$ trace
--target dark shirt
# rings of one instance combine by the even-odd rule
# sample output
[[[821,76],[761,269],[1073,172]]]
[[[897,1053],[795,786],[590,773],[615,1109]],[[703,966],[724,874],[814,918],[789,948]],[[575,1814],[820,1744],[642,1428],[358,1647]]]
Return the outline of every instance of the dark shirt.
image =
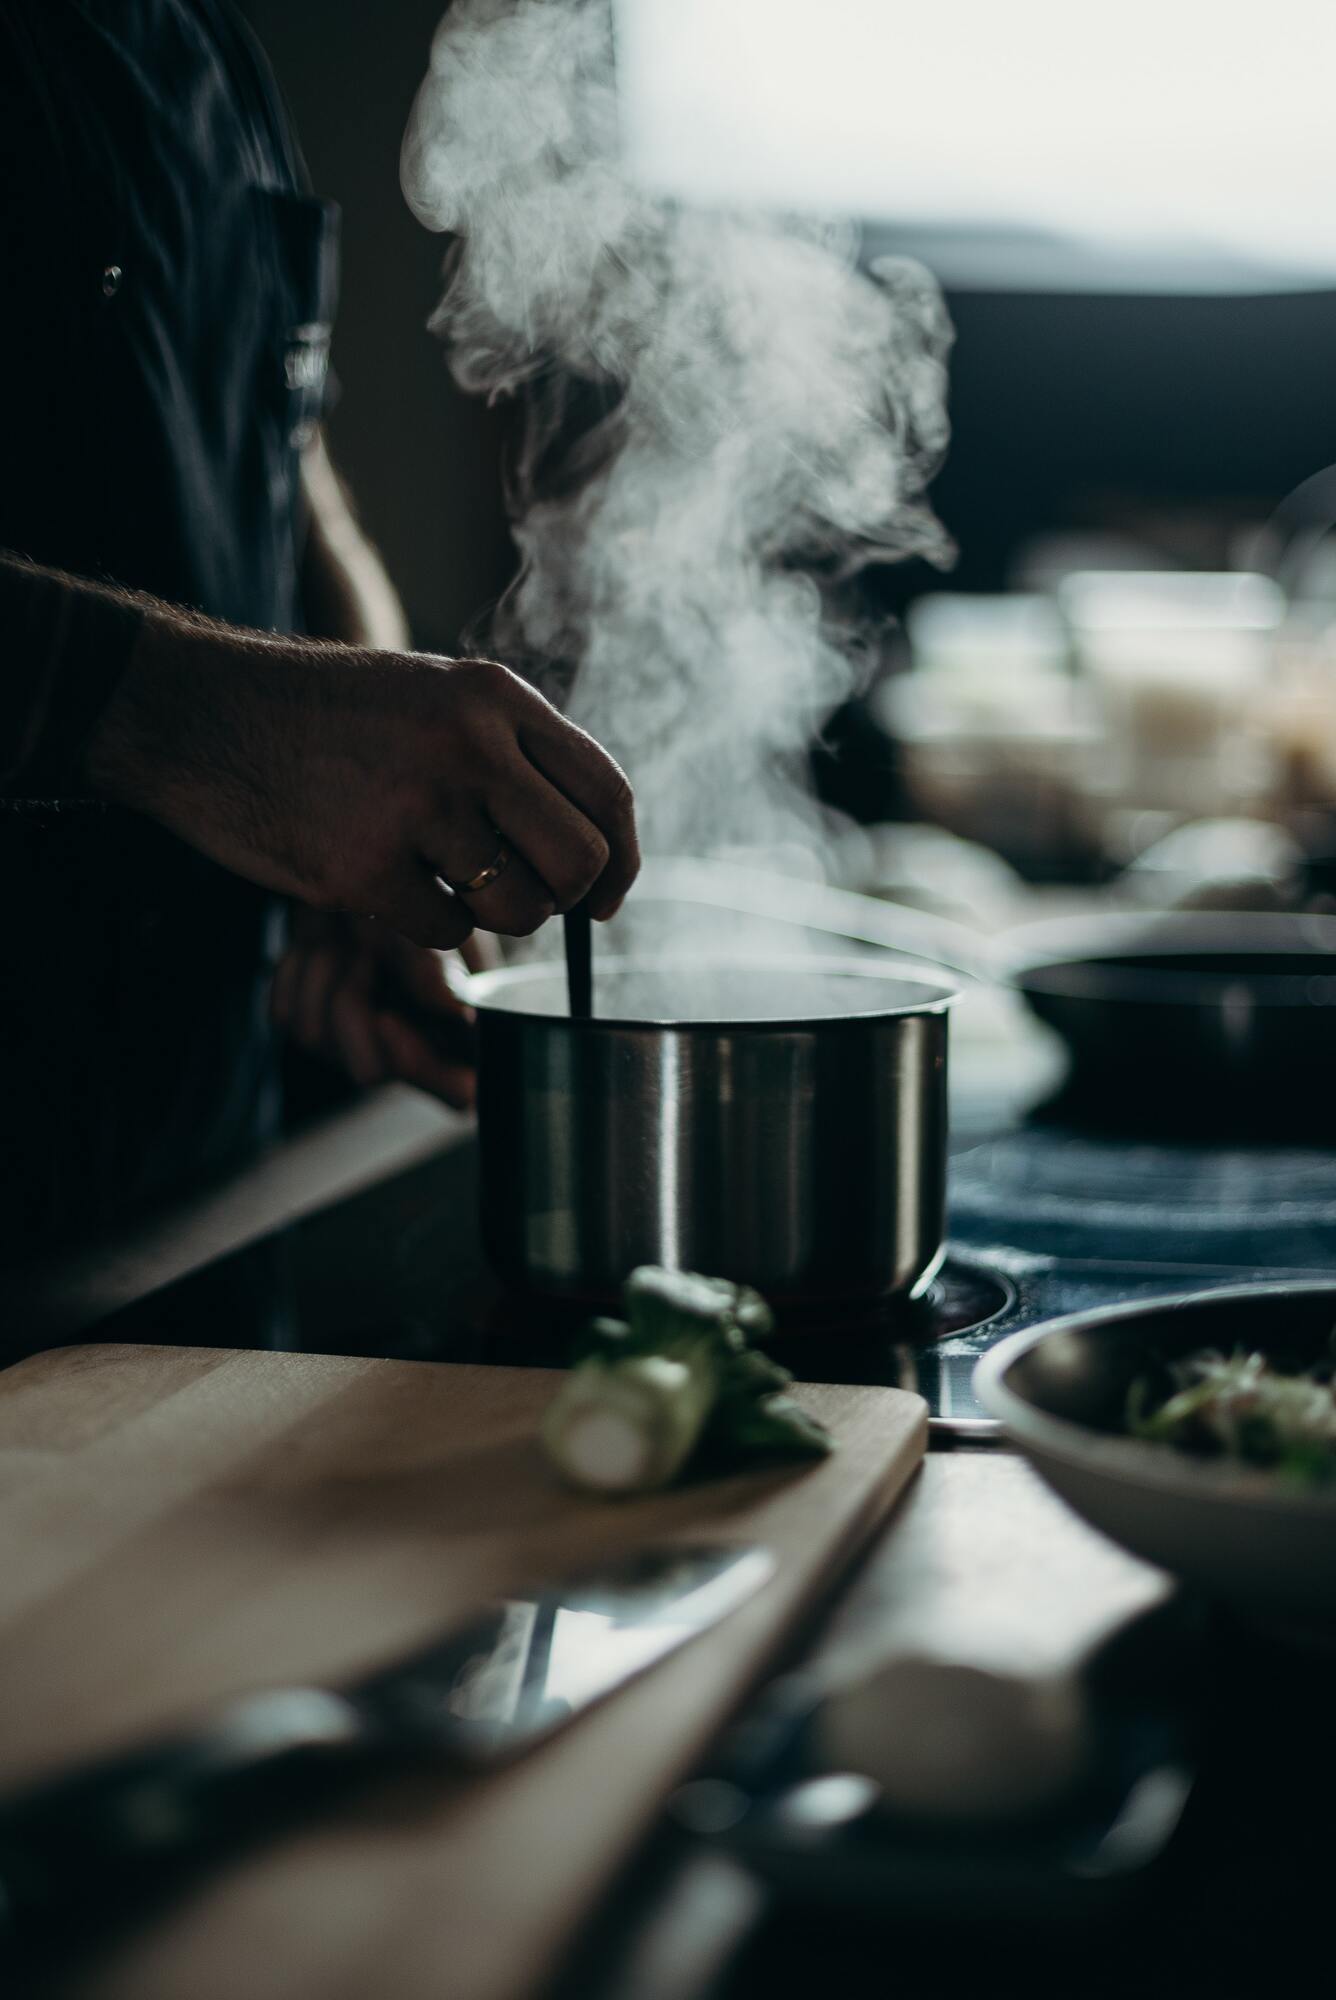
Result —
[[[113,592],[71,592],[60,577],[16,557],[0,554],[0,799],[58,799],[79,792],[81,756],[91,731],[126,667],[142,621],[142,612]]]
[[[0,551],[260,629],[299,630],[300,452],[318,415],[334,283],[332,211],[310,197],[269,73],[237,14],[224,0],[0,0]],[[140,818],[82,796],[79,754],[130,653],[139,615],[112,594],[78,605],[12,558],[0,561],[0,1112],[0,1259],[27,1255],[120,1220],[234,1159],[272,1126],[274,1103],[264,988],[282,937],[274,902]]]

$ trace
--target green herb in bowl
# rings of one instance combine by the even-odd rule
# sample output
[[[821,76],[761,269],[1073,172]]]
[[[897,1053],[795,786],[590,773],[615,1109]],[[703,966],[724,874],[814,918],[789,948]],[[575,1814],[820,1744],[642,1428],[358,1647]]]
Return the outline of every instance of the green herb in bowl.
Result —
[[[1173,1392],[1157,1401],[1149,1377],[1141,1377],[1133,1386],[1128,1403],[1128,1429],[1134,1436],[1199,1454],[1224,1457],[1273,1471],[1306,1486],[1336,1481],[1336,1390],[1327,1367],[1300,1373],[1284,1373],[1259,1352],[1238,1352],[1228,1357],[1206,1349],[1173,1366]]]
[[[625,1320],[597,1319],[590,1324],[573,1366],[544,1417],[542,1437],[548,1456],[567,1482],[605,1496],[641,1493],[667,1486],[689,1465],[731,1471],[759,1457],[817,1457],[834,1448],[828,1432],[787,1394],[790,1373],[748,1344],[772,1331],[772,1313],[758,1293],[727,1281],[649,1266],[633,1271],[624,1289]]]

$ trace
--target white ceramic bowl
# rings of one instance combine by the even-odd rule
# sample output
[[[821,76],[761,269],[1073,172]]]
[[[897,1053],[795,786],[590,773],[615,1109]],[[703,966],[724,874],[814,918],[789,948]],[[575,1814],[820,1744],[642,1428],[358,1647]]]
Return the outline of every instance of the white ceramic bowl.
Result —
[[[1124,1434],[1123,1422],[1129,1386],[1156,1359],[1172,1361],[1204,1348],[1259,1350],[1304,1366],[1320,1359],[1336,1322],[1336,1281],[1305,1281],[1237,1287],[1090,1311],[1015,1335],[982,1358],[975,1377],[978,1396],[1053,1489],[1090,1523],[1136,1554],[1248,1614],[1336,1636],[1336,1487],[1302,1489],[1267,1471],[1192,1456]]]

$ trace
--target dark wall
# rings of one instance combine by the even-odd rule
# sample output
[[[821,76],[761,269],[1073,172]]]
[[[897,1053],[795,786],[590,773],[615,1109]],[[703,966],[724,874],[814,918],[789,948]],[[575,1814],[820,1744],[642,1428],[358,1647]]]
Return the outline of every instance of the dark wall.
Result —
[[[1071,527],[1143,530],[1145,517],[1177,515],[1217,524],[1219,545],[1177,549],[1179,561],[1225,564],[1230,522],[1263,520],[1290,489],[1336,459],[1336,293],[1316,292],[1245,296],[954,293],[949,301],[958,336],[952,366],[953,449],[934,490],[939,509],[962,545],[957,586],[997,589],[1006,581],[1017,548],[1038,532]]]
[[[329,424],[333,453],[352,486],[365,526],[380,547],[405,598],[418,645],[454,649],[461,628],[497,595],[511,565],[498,477],[502,418],[456,392],[425,324],[439,290],[443,243],[420,228],[407,210],[398,183],[399,147],[412,100],[427,66],[431,37],[445,6],[441,0],[245,0],[244,9],[264,42],[294,116],[316,191],[341,203],[344,221],[343,291],[333,361],[343,392]]]
[[[1216,522],[1199,545],[1165,552],[1183,561],[1223,562],[1230,519],[1263,517],[1290,486],[1336,457],[1336,296],[1318,293],[1279,298],[1214,298],[954,292],[949,300],[959,335],[952,365],[953,448],[934,495],[962,550],[953,588],[1000,588],[1019,548],[1037,533],[1068,526],[1129,527],[1139,507],[1207,511]],[[438,292],[442,245],[410,217],[397,183],[400,139],[445,0],[242,0],[269,51],[295,116],[317,188],[344,206],[345,286],[334,357],[344,396],[330,423],[335,452],[353,485],[365,520],[404,592],[419,644],[453,647],[461,626],[495,598],[511,566],[497,477],[504,420],[455,392],[425,323]],[[892,605],[941,580],[914,564],[882,576],[876,590]],[[896,248],[875,230],[869,248]]]

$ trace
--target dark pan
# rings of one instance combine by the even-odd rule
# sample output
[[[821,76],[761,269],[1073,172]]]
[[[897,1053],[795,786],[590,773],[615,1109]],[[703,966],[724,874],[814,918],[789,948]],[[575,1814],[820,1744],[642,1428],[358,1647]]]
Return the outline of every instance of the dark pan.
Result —
[[[1162,917],[1135,915],[1053,920],[1012,933],[1005,942],[1005,974],[1039,1018],[1061,1035],[1070,1055],[1071,1073],[1057,1111],[1082,1123],[1188,1136],[1329,1141],[1336,1136],[1336,919],[1324,916],[1188,913]]]

